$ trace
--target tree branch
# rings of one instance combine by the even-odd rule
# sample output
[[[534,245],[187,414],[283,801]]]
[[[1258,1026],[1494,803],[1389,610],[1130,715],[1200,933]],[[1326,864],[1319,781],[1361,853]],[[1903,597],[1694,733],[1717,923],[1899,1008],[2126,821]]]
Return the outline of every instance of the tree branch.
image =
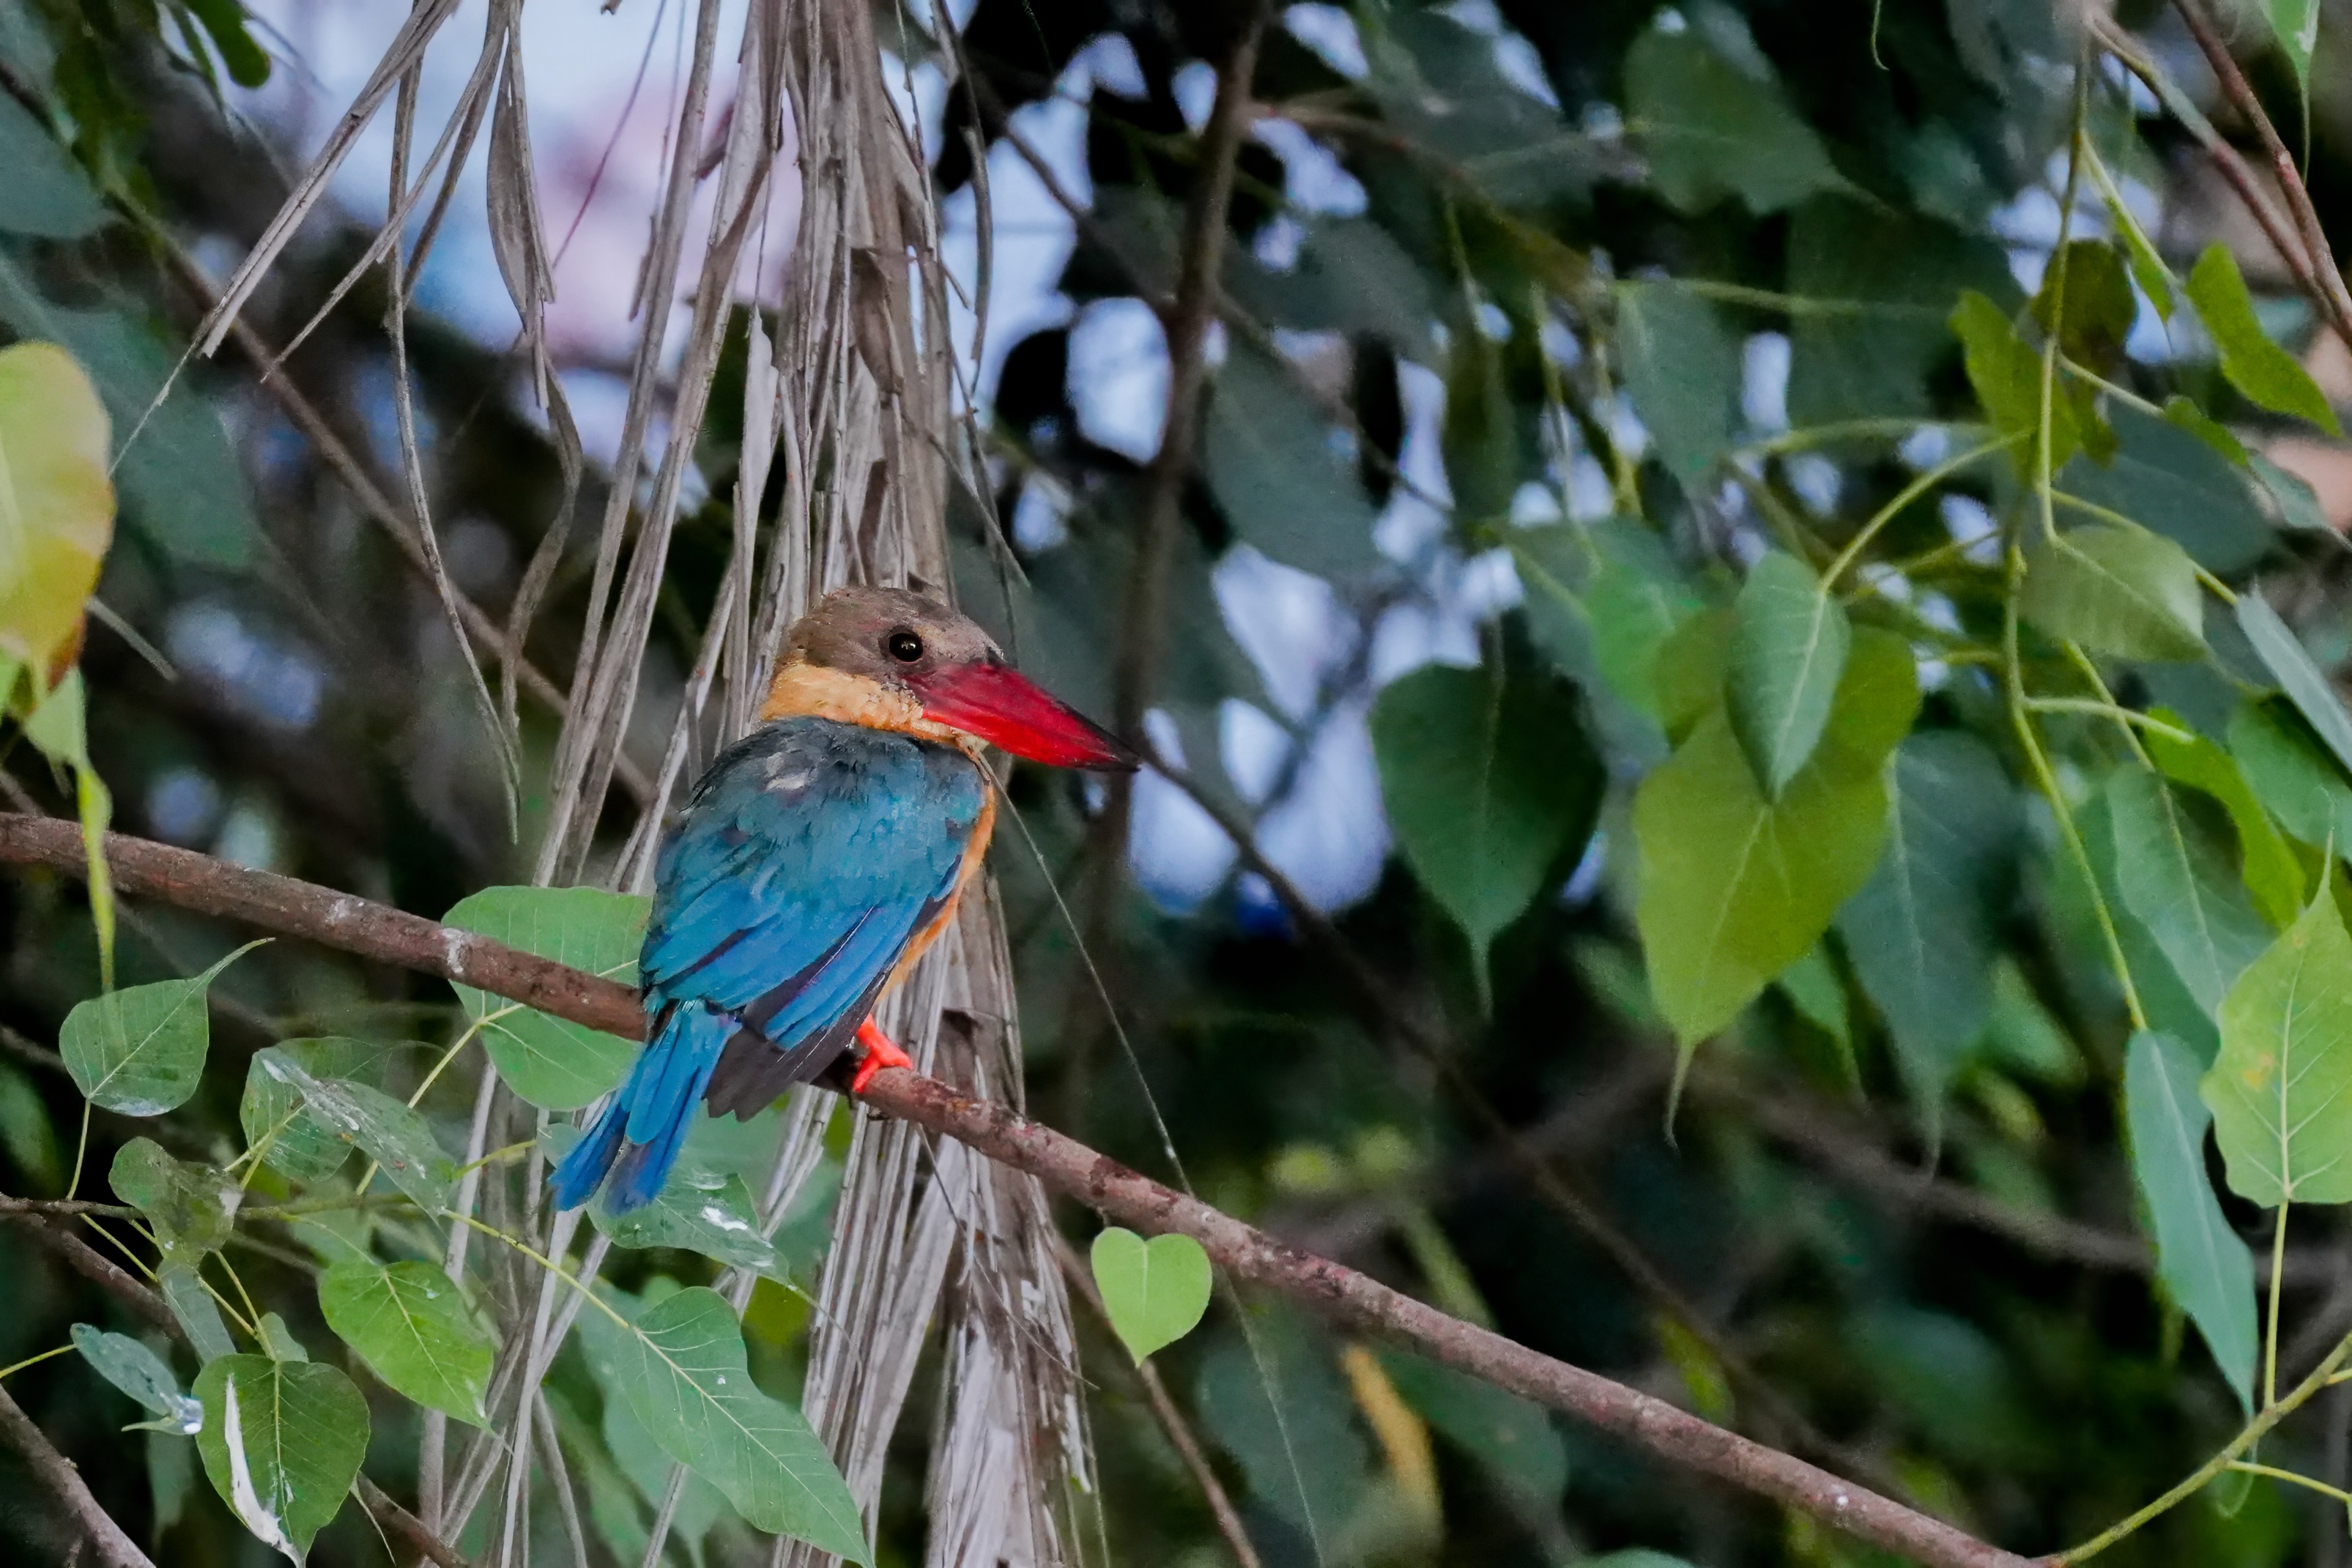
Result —
[[[1388,1340],[1598,1427],[1655,1457],[1748,1490],[1934,1568],[2024,1568],[2027,1560],[1789,1455],[1729,1432],[1666,1403],[1454,1318],[1337,1263],[1280,1244],[1251,1226],[1166,1187],[1002,1105],[973,1099],[909,1070],[880,1071],[861,1098],[872,1108],[946,1134],[1141,1231],[1187,1233],[1235,1278],[1289,1295],[1336,1323]],[[181,907],[315,941],[366,958],[455,979],[584,1025],[632,1039],[643,1035],[638,995],[625,986],[364,899],[142,840],[109,834],[106,847],[120,895],[162,897]],[[0,860],[86,874],[77,828],[54,820],[0,814]],[[147,1296],[146,1289],[124,1276],[121,1284]]]
[[[43,1484],[66,1505],[85,1536],[95,1545],[98,1561],[106,1568],[154,1568],[154,1564],[98,1503],[76,1467],[57,1450],[5,1389],[0,1389],[0,1439],[23,1458]]]
[[[2303,242],[2321,313],[2348,346],[2352,346],[2352,298],[2328,244],[2301,172],[2252,87],[2235,61],[2200,0],[2175,0],[2175,6],[2210,67],[2226,98],[2245,117],[2258,136]]]
[[[1246,16],[1218,75],[1214,100],[1200,141],[1200,159],[1181,236],[1175,296],[1160,312],[1170,371],[1162,434],[1148,472],[1113,666],[1113,729],[1131,742],[1141,742],[1143,717],[1158,687],[1166,655],[1169,578],[1177,558],[1185,488],[1192,472],[1210,329],[1216,319],[1235,165],[1252,114],[1252,85],[1269,0],[1244,0]],[[1089,834],[1087,920],[1080,940],[1088,951],[1108,957],[1132,818],[1132,775],[1110,774],[1106,802]],[[1096,1006],[1090,989],[1079,983],[1071,993],[1065,1035],[1074,1042],[1066,1086],[1066,1102],[1073,1113],[1084,1106]]]

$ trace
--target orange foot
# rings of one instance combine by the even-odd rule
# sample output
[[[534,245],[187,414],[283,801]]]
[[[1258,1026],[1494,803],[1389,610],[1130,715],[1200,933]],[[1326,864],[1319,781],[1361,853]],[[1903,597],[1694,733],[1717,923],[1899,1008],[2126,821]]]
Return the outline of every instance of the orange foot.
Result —
[[[862,1051],[861,1060],[851,1082],[850,1090],[854,1095],[863,1093],[873,1077],[884,1068],[915,1068],[915,1063],[905,1052],[883,1033],[870,1016],[859,1026],[855,1037]]]

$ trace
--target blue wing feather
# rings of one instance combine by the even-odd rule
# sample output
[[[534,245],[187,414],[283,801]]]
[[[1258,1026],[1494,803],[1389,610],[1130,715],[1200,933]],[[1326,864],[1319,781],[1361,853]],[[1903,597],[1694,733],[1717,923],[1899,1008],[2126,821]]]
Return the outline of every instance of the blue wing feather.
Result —
[[[913,936],[952,893],[987,788],[973,763],[951,748],[824,719],[795,718],[767,726],[724,752],[703,779],[657,862],[656,900],[640,964],[648,1015],[663,1023],[613,1103],[558,1173],[558,1202],[583,1201],[610,1168],[616,1171],[607,1199],[615,1210],[651,1199],[674,1160],[694,1101],[701,1098],[728,1041],[778,1057],[759,1061],[750,1082],[788,1083],[824,1070],[817,1048],[846,1039],[841,1028],[895,967]]]

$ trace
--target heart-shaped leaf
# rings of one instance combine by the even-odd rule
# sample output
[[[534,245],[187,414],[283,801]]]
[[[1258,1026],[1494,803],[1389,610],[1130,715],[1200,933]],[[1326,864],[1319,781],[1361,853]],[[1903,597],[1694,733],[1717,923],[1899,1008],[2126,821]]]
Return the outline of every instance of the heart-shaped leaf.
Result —
[[[68,1070],[83,1094],[101,1108],[128,1115],[154,1116],[177,1108],[195,1092],[210,1041],[205,996],[212,982],[230,963],[261,943],[256,941],[236,950],[198,976],[117,989],[75,1006],[59,1030],[59,1046]]]
[[[418,1403],[478,1427],[487,1426],[483,1402],[492,1365],[493,1346],[473,1318],[459,1290],[438,1267],[415,1260],[383,1265],[353,1259],[332,1266],[320,1281],[319,1303],[330,1327],[361,1355],[387,1385]]]
[[[1202,1319],[1211,1296],[1212,1265],[1201,1245],[1190,1236],[1171,1233],[1147,1240],[1132,1231],[1114,1227],[1100,1232],[1090,1249],[1092,1271],[1115,1332],[1139,1365],[1149,1356],[1186,1335]]]
[[[205,1416],[197,1441],[206,1475],[257,1539],[300,1564],[313,1538],[333,1518],[358,1475],[368,1444],[370,1423],[366,1402],[346,1374],[326,1364],[280,1361],[256,1354],[234,1354],[208,1361],[194,1385]]]

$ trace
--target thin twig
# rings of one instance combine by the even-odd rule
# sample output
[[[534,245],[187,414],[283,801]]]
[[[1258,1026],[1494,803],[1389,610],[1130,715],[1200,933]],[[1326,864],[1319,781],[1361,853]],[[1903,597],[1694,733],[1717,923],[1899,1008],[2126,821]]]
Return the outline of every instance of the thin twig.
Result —
[[[1168,1393],[1156,1367],[1148,1358],[1135,1365],[1135,1373],[1156,1418],[1209,1507],[1216,1526],[1242,1568],[1261,1568],[1262,1562],[1240,1516],[1209,1463],[1189,1423]],[[1055,1237],[1055,1250],[1063,1271],[1075,1291],[1106,1328],[1116,1331],[1094,1279],[1066,1239]]]
[[[2221,175],[2271,243],[2283,263],[2318,313],[2336,326],[2327,291],[2321,286],[2288,217],[2280,212],[2252,167],[2128,33],[2098,7],[2087,7],[2092,33],[2103,47],[2139,78],[2202,146]]]
[[[1209,333],[1217,318],[1235,168],[1253,112],[1253,81],[1268,6],[1265,0],[1251,0],[1233,46],[1218,71],[1215,97],[1201,139],[1199,161],[1181,235],[1175,297],[1161,314],[1170,377],[1160,442],[1148,471],[1113,667],[1113,727],[1132,743],[1142,740],[1142,719],[1156,693],[1166,657],[1169,585],[1184,522],[1181,505],[1191,477],[1208,364]],[[1089,893],[1084,944],[1090,952],[1109,955],[1132,814],[1132,776],[1116,773],[1089,835]],[[1092,1027],[1065,1031],[1075,1042],[1068,1095],[1074,1107],[1085,1099],[1087,1048],[1095,1036]],[[1073,1017],[1091,1019],[1095,1006],[1089,990],[1080,986],[1072,992]]]
[[[2175,6],[2213,71],[2225,97],[2248,120],[2261,141],[2301,238],[2323,314],[2347,345],[2352,347],[2352,298],[2328,244],[2301,172],[2252,87],[2235,61],[2200,0],[2175,0]]]
[[[1191,1234],[1236,1280],[1285,1293],[1341,1326],[1378,1336],[1594,1426],[1654,1456],[1772,1500],[1932,1568],[2023,1568],[2027,1561],[1898,1502],[1614,1381],[1547,1356],[1416,1301],[1339,1264],[1284,1245],[1244,1223],[1150,1179],[1002,1104],[972,1098],[910,1070],[880,1071],[859,1098],[870,1108],[947,1135],[1140,1231]],[[633,988],[354,896],[123,835],[109,835],[106,852],[125,896],[163,896],[184,909],[242,920],[370,958],[451,977],[597,1030],[641,1039],[645,1021]],[[0,859],[87,874],[77,829],[52,820],[0,814]]]

